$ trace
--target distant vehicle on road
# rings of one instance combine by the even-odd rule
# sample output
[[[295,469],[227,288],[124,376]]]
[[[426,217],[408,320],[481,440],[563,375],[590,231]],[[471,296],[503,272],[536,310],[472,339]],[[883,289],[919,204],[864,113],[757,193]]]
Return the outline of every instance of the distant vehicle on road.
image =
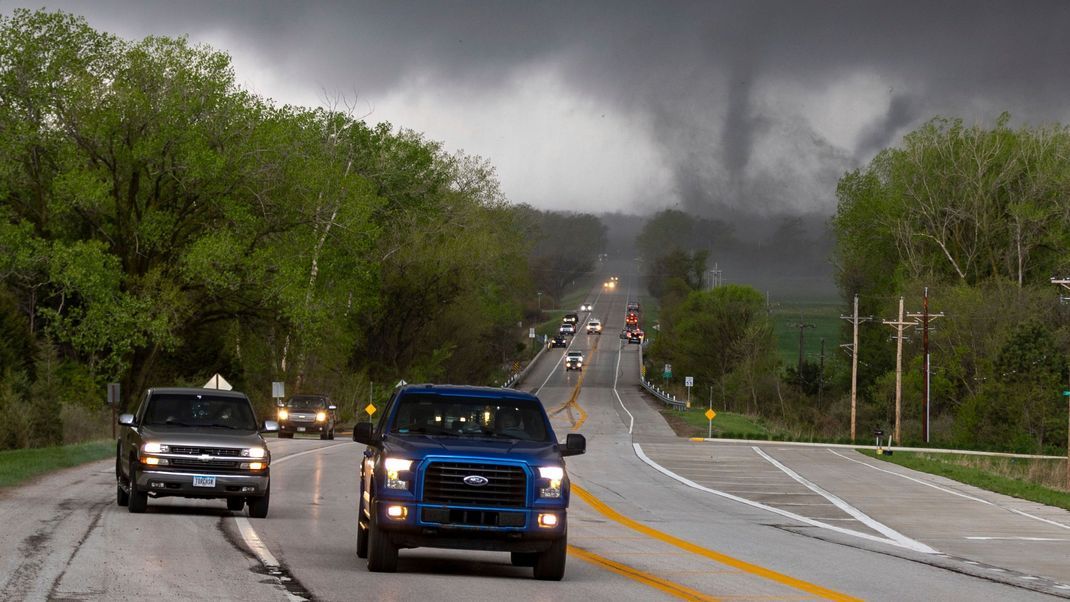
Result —
[[[576,351],[570,351],[566,353],[564,363],[566,371],[573,370],[582,370],[584,358],[582,352]]]
[[[295,433],[318,433],[321,440],[333,440],[337,417],[336,411],[337,407],[328,396],[315,394],[294,395],[278,408],[277,417],[280,429],[279,438],[293,438]]]
[[[643,331],[636,329],[628,332],[627,340],[628,344],[642,344],[644,336]]]
[[[563,335],[559,335],[552,337],[548,345],[549,348],[562,347],[568,347],[568,342],[567,338]]]
[[[626,316],[626,324],[634,324],[632,325],[638,324],[639,318],[638,314],[635,312],[629,312]]]
[[[566,323],[574,325],[578,324],[579,320],[579,316],[575,313],[569,313],[564,315],[563,320],[562,318],[563,323]]]
[[[116,452],[117,504],[128,508],[132,514],[146,511],[149,497],[225,498],[229,511],[240,511],[247,504],[250,517],[265,518],[268,512],[270,491],[270,454],[261,433],[278,431],[278,424],[269,420],[259,425],[249,400],[244,393],[211,389],[153,388],[146,392],[135,414],[119,415],[120,430]]]
[[[640,304],[637,302],[629,302],[627,305],[627,311],[630,312],[639,312],[640,310]]]
[[[534,395],[506,389],[441,385],[407,385],[394,394],[377,426],[365,421],[356,425],[352,439],[368,446],[361,467],[357,522],[357,557],[366,558],[370,572],[395,572],[400,548],[432,547],[510,552],[513,566],[533,566],[535,579],[560,581],[564,573],[567,545],[567,513],[570,486],[563,457],[585,453],[586,441],[582,435],[568,434],[564,445],[559,445],[541,402]]]
[[[593,311],[593,304],[582,304],[580,310],[580,311],[584,312],[588,312]]]
[[[587,334],[601,334],[603,328],[600,320],[596,319],[590,319],[587,324],[586,327]]]
[[[574,324],[570,323],[563,323],[559,328],[559,333],[563,335],[574,335],[576,331]]]

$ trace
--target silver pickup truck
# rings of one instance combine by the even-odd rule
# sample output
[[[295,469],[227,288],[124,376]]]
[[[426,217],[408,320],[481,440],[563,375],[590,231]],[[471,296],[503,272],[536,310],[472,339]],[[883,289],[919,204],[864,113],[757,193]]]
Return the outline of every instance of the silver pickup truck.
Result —
[[[117,503],[133,513],[145,512],[149,497],[225,498],[230,511],[240,511],[247,504],[250,517],[263,518],[267,516],[270,494],[270,454],[261,433],[279,431],[275,421],[258,422],[249,399],[243,393],[210,389],[182,388],[153,388],[146,392],[135,414],[124,414],[119,417],[121,431],[118,438],[116,459]]]

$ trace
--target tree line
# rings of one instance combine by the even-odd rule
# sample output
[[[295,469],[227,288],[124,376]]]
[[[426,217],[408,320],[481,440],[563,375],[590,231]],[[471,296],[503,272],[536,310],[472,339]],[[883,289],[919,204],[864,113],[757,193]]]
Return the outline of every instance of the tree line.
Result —
[[[55,443],[103,402],[105,382],[121,382],[125,409],[150,385],[200,385],[218,371],[267,410],[270,381],[286,381],[288,391],[324,391],[346,401],[366,395],[371,382],[421,381],[486,383],[523,343],[516,325],[533,308],[544,262],[573,276],[591,268],[604,242],[604,230],[596,217],[547,213],[507,203],[491,164],[478,157],[453,152],[415,131],[362,121],[341,99],[329,108],[279,106],[240,87],[227,54],[182,38],[151,37],[132,41],[92,29],[81,17],[63,13],[17,10],[0,20],[0,408],[13,421],[0,432],[0,448]],[[546,246],[565,232],[589,245]]]

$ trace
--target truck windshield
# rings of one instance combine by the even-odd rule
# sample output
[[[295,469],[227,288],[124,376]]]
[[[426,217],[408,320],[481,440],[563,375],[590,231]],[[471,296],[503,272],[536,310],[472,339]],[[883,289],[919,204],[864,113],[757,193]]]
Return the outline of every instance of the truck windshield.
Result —
[[[304,398],[295,397],[286,402],[286,407],[294,409],[319,409],[326,408],[327,404],[323,398],[313,397],[302,397]]]
[[[149,426],[167,426],[212,427],[240,430],[257,430],[256,420],[248,400],[241,398],[217,397],[209,395],[163,395],[151,396],[142,424]]]
[[[441,436],[496,438],[544,442],[549,441],[543,409],[537,401],[529,400],[410,394],[400,400],[391,431],[398,434],[414,433]]]

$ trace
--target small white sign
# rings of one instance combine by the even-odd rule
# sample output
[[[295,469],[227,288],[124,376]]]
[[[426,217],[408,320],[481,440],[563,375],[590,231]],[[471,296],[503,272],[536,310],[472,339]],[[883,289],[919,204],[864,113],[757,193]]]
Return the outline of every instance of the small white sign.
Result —
[[[532,328],[529,328],[529,338],[532,339],[536,338],[536,330],[534,327],[530,327]]]
[[[276,382],[272,382],[272,398],[281,398],[285,397],[285,391],[284,382],[274,381]]]
[[[685,379],[685,387],[692,387],[694,384],[694,378],[691,376],[686,376]]]
[[[107,388],[107,405],[117,405],[120,401],[120,383],[108,383]]]

